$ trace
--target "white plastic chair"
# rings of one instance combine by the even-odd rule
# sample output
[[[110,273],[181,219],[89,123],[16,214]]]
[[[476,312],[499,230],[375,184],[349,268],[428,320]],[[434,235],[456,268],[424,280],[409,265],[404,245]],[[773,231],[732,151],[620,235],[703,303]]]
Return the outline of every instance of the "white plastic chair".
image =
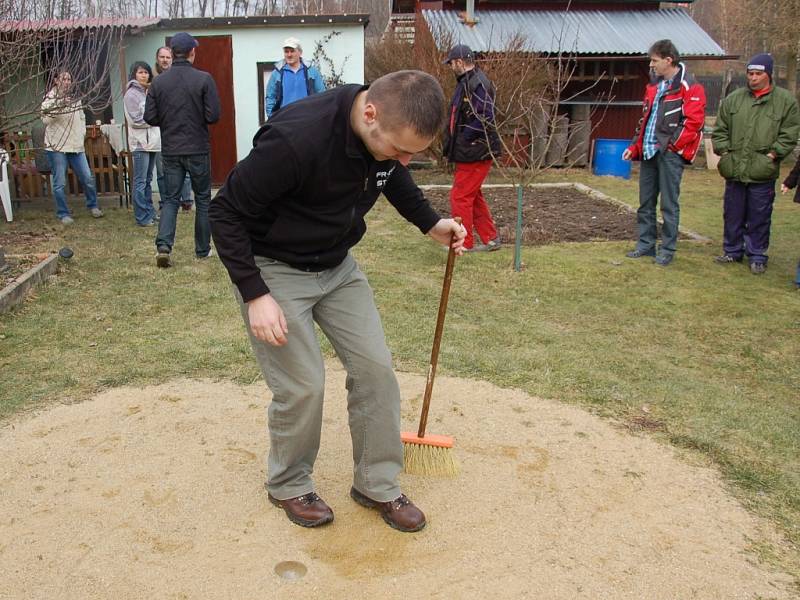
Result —
[[[9,161],[8,153],[4,149],[0,148],[0,200],[2,200],[2,204],[7,221],[10,222],[13,220],[12,204],[10,190],[8,169]]]

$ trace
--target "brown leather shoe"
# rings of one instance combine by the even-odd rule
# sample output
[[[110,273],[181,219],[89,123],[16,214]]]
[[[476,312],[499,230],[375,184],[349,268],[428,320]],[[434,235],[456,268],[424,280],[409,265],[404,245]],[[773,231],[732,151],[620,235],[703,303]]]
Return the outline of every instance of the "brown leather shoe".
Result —
[[[394,500],[387,502],[378,502],[371,499],[361,493],[353,487],[350,491],[351,498],[362,506],[379,510],[384,521],[392,527],[403,532],[418,532],[426,526],[426,520],[424,513],[419,509],[403,494]]]
[[[311,492],[298,497],[282,500],[278,500],[268,493],[268,497],[271,503],[278,507],[283,508],[288,518],[294,523],[306,527],[316,527],[333,521],[334,515],[330,507],[314,492]]]

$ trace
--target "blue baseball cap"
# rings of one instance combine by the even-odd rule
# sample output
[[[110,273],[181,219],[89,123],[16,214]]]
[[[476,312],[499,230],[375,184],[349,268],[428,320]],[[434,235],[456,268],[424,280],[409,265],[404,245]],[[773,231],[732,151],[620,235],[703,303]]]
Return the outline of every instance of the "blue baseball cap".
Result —
[[[170,44],[171,48],[187,53],[199,45],[199,44],[195,38],[186,32],[180,32],[171,37]]]
[[[470,47],[464,44],[459,44],[454,46],[453,46],[448,54],[444,64],[449,64],[452,60],[457,59],[465,59],[470,61],[474,60],[474,55]]]

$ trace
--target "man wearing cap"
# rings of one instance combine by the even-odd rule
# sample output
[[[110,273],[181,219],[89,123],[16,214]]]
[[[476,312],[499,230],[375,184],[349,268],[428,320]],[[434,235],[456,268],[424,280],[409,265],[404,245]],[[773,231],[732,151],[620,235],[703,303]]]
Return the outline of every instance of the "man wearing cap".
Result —
[[[501,245],[488,205],[480,189],[491,167],[493,159],[500,156],[501,144],[495,128],[494,113],[495,90],[492,83],[474,61],[474,54],[467,45],[459,44],[451,49],[444,62],[450,66],[457,79],[457,84],[449,107],[443,143],[443,155],[456,166],[450,198],[452,216],[461,218],[467,234],[464,246],[467,251],[480,250],[498,250]],[[481,246],[474,246],[473,227],[483,242]]]
[[[625,255],[629,258],[651,257],[657,266],[667,267],[672,261],[677,247],[680,210],[679,199],[680,187],[684,166],[694,160],[702,138],[702,129],[704,125],[706,99],[703,87],[696,82],[680,59],[679,52],[671,40],[665,39],[655,42],[649,49],[650,68],[656,79],[646,87],[642,114],[631,144],[623,153],[623,160],[640,160],[639,207],[637,214],[638,241],[635,248]],[[656,206],[659,195],[663,220],[661,246],[656,250],[657,236]]]
[[[171,67],[173,60],[172,51],[169,46],[161,46],[156,53],[155,70],[153,74],[154,78],[166,71]],[[163,168],[163,163],[160,150],[156,155],[156,164],[157,180],[159,192],[159,211],[163,208],[165,193],[165,186]],[[180,201],[182,210],[187,211],[191,210],[193,203],[191,195],[191,183],[188,172],[181,190]]]
[[[719,264],[740,263],[747,256],[751,273],[758,275],[766,271],[772,211],[781,161],[790,154],[796,145],[800,128],[800,109],[794,96],[788,91],[773,84],[773,57],[769,54],[758,54],[749,61],[747,67],[748,86],[734,91],[722,101],[712,139],[714,152],[720,156],[718,170],[725,179],[724,210],[723,254],[714,259]]]
[[[302,46],[297,38],[289,37],[283,43],[284,60],[276,63],[268,82],[265,97],[265,111],[267,119],[280,108],[300,99],[325,90],[325,85],[321,74],[315,66],[305,64],[302,59]]]
[[[171,254],[174,243],[179,200],[186,172],[190,177],[196,205],[195,222],[195,257],[202,259],[211,256],[210,233],[208,218],[211,184],[210,147],[208,125],[217,122],[220,116],[220,101],[215,83],[211,75],[192,67],[198,42],[188,33],[182,32],[172,37],[170,43],[174,58],[172,66],[154,80],[147,95],[144,118],[147,123],[160,126],[162,139],[162,156],[166,192],[155,243],[157,250],[156,265],[164,268],[172,266]]]

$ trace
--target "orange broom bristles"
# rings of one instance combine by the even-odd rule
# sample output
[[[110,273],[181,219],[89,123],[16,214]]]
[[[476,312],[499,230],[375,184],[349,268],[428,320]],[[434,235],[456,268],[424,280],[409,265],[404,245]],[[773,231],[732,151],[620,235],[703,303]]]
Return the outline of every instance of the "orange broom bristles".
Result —
[[[408,444],[428,445],[443,448],[452,448],[454,443],[453,438],[448,436],[443,435],[427,434],[423,437],[411,432],[401,432],[401,439],[403,443]]]

